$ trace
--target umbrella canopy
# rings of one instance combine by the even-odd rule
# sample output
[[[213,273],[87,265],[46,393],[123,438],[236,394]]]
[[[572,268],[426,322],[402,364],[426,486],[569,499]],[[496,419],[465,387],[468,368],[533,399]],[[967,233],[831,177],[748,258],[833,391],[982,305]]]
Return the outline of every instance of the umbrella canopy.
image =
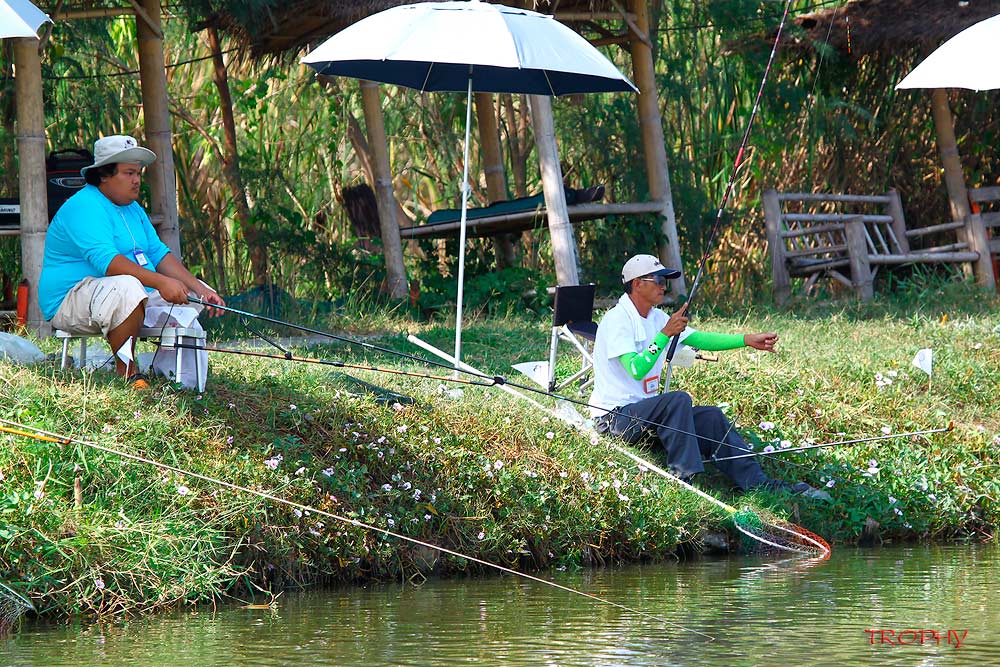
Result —
[[[638,91],[605,56],[579,35],[550,16],[531,11],[473,0],[469,1],[428,2],[394,7],[364,19],[333,36],[301,60],[320,74],[346,76],[410,87],[422,91],[467,92],[467,101],[463,167],[455,347],[455,367],[460,368],[468,192],[469,132],[473,92],[557,95],[590,92]]]
[[[897,85],[897,89],[928,88],[964,88],[980,91],[1000,88],[1000,14],[975,24],[959,33],[944,43],[914,69]]]
[[[609,60],[581,36],[549,15],[474,0],[470,1],[430,2],[395,7],[366,18],[340,32],[301,60],[321,74],[346,76],[400,85],[424,91],[466,92],[471,78],[472,90],[479,92],[559,95],[590,92],[638,91]]]
[[[27,0],[0,0],[0,38],[37,37],[37,32],[41,24],[52,21],[47,15]]]

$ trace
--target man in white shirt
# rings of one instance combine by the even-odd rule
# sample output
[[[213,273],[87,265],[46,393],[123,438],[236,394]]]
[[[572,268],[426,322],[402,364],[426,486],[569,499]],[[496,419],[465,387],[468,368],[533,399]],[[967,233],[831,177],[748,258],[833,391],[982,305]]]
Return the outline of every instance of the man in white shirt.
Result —
[[[595,382],[590,404],[598,432],[608,432],[634,444],[653,431],[666,452],[668,467],[679,478],[687,480],[704,470],[703,458],[735,456],[750,451],[745,442],[719,408],[712,406],[693,406],[691,396],[682,390],[660,394],[660,379],[671,337],[680,336],[679,342],[704,350],[724,350],[747,346],[772,353],[779,336],[771,332],[748,334],[716,334],[697,331],[687,326],[686,304],[669,317],[656,307],[662,303],[668,279],[679,277],[681,272],[664,267],[653,255],[635,255],[623,266],[622,275],[625,292],[614,307],[605,314],[598,327],[594,350]],[[804,483],[791,484],[768,478],[754,457],[715,462],[716,467],[743,491],[755,488],[788,489],[800,494],[812,488]]]

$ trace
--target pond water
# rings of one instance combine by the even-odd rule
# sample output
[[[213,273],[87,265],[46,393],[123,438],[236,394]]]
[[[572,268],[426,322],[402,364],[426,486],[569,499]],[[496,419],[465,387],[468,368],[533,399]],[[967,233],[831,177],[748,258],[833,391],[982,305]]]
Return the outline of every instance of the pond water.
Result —
[[[510,577],[430,581],[421,586],[389,584],[281,596],[274,611],[233,607],[180,612],[117,624],[26,625],[15,635],[0,642],[0,665],[41,667],[86,666],[344,666],[419,665],[589,666],[896,665],[1000,665],[1000,548],[993,545],[838,549],[827,562],[784,561],[738,557],[570,573],[552,573],[557,582],[669,620],[665,624],[533,582]]]

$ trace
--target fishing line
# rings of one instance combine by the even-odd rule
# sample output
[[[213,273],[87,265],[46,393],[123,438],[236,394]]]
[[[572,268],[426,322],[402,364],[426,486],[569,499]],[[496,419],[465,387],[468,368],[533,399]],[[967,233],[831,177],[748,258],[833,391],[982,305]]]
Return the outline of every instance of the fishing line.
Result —
[[[878,441],[895,438],[902,438],[914,436],[920,436],[948,432],[954,430],[954,422],[950,422],[947,426],[932,429],[891,434],[831,442],[806,445],[794,448],[775,449],[771,451],[750,452],[738,455],[710,459],[714,461],[721,461],[764,456],[771,456],[808,450]]]
[[[604,437],[605,444],[639,464],[640,470],[647,469],[652,471],[725,510],[732,518],[734,526],[760,550],[762,545],[780,550],[806,554],[824,559],[828,558],[832,550],[823,538],[806,529],[774,517],[767,521],[754,511],[749,509],[738,510],[621,446]],[[550,415],[581,430],[586,430],[580,423],[570,421],[563,415],[542,405],[531,398],[507,386],[501,388],[526,401]],[[439,355],[447,361],[454,361],[454,358],[411,335],[410,340]],[[458,362],[470,372],[480,372],[465,362]]]
[[[742,164],[752,128],[758,113],[769,76],[773,66],[792,2],[792,0],[786,0],[783,12],[772,47],[741,142],[737,151],[732,170],[719,206],[707,245],[699,263],[695,278],[682,310],[687,313],[701,282],[707,262],[721,226],[726,207],[731,196],[739,170]],[[674,335],[664,357],[668,366],[672,361],[681,336]]]
[[[398,533],[354,519],[342,516],[299,503],[265,492],[238,485],[227,481],[190,471],[155,460],[70,436],[59,434],[0,418],[0,423],[8,425],[0,427],[0,431],[41,441],[63,445],[76,444],[168,471],[198,479],[214,485],[249,494],[331,519],[450,555],[589,599],[595,602],[666,624],[677,629],[693,633],[714,641],[714,636],[677,624],[661,617],[626,606],[555,582],[518,571],[513,569]]]
[[[235,354],[239,354],[330,365],[339,365],[350,368],[433,379],[440,381],[489,387],[507,385],[529,392],[551,397],[589,408],[588,403],[543,390],[513,382],[500,375],[490,376],[481,372],[446,364],[441,362],[324,331],[229,307],[205,303],[198,298],[189,296],[188,301],[231,312],[239,315],[298,330],[350,344],[354,344],[383,353],[445,369],[452,373],[462,373],[486,382],[476,382],[464,381],[454,377],[443,377],[424,375],[376,366],[351,366],[344,363],[294,357],[281,346],[256,332],[257,335],[284,353],[281,357],[259,353],[254,353],[229,349],[197,347],[177,342],[175,347],[180,347]],[[696,434],[663,424],[617,412],[613,409],[602,408],[593,406],[597,409],[627,417],[635,422],[655,427],[661,427],[683,435],[694,437],[701,437]],[[708,442],[717,443],[715,439],[705,438]]]
[[[366,342],[333,333],[296,324],[226,306],[208,303],[194,296],[188,296],[188,300],[211,308],[215,308],[242,316],[256,319],[276,325],[294,329],[346,343],[360,346],[371,350],[454,371],[455,369],[435,360],[423,358],[396,350],[379,346]],[[269,339],[263,338],[279,349],[285,350]]]
[[[346,362],[297,357],[252,327],[247,326],[253,333],[282,352],[281,356],[264,353],[224,348],[204,347],[176,342],[175,347],[323,365],[447,382],[469,386],[494,387],[507,386],[584,407],[603,411],[606,416],[619,416],[649,427],[666,429],[679,434],[697,438],[716,445],[720,448],[724,446],[741,451],[748,451],[724,441],[706,437],[679,428],[620,412],[618,408],[610,409],[591,405],[587,402],[556,393],[511,381],[501,375],[490,376],[467,365],[448,364],[324,331],[225,306],[202,304],[239,314],[245,326],[247,317],[311,333],[350,344],[354,344],[384,353],[446,369],[451,375],[439,376],[371,365],[350,364]],[[474,377],[477,381],[453,377],[456,371]],[[910,434],[890,434],[875,439],[888,439],[906,436]],[[846,441],[842,443],[823,443],[812,447],[850,443]],[[197,297],[188,297],[193,303],[203,303]],[[743,458],[752,454],[744,454],[732,458]],[[729,458],[714,458],[720,461]],[[932,430],[926,433],[940,432]]]
[[[360,364],[356,364],[338,360],[329,360],[294,356],[290,351],[280,355],[227,348],[220,348],[181,343],[175,343],[173,347],[254,357],[331,366],[335,367],[369,371],[439,381],[447,381],[465,385],[488,387],[496,386],[502,383],[486,376],[482,376],[486,381],[481,381],[433,375],[414,371]]]

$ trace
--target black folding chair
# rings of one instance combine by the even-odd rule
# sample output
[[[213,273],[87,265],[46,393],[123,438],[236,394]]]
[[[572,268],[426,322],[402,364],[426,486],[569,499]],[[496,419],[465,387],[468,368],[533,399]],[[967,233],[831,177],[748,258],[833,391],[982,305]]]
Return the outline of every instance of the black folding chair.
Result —
[[[581,381],[580,389],[584,390],[593,382],[593,378],[583,380],[592,371],[593,365],[592,349],[598,326],[593,320],[593,309],[595,289],[595,284],[574,286],[556,286],[555,300],[548,366],[548,390],[552,392],[561,389],[574,382]],[[567,379],[557,384],[555,378],[555,364],[560,340],[571,343],[581,355],[581,369]]]

